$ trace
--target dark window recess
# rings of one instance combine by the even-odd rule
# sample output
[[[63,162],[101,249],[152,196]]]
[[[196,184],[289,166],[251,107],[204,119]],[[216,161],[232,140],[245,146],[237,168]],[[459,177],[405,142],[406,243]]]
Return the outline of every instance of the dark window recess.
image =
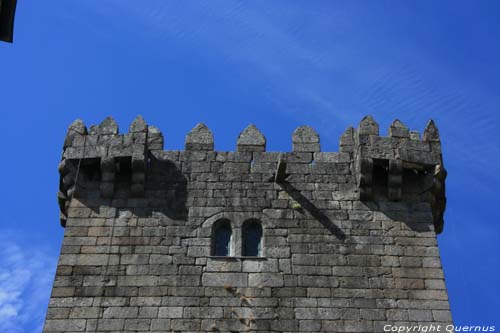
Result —
[[[132,162],[131,157],[123,157],[119,158],[115,158],[115,181],[118,182],[129,183],[131,179],[132,172],[131,165]]]
[[[242,252],[243,256],[261,256],[262,252],[262,238],[263,232],[261,224],[257,221],[249,221],[244,224],[243,229],[243,250]]]
[[[212,244],[212,256],[230,256],[230,247],[232,232],[230,224],[228,220],[223,220],[217,222],[214,228]]]
[[[76,168],[78,169],[78,164],[80,163],[79,177],[78,181],[80,184],[90,182],[99,182],[101,178],[100,163],[99,159],[82,159],[81,162],[75,161]]]

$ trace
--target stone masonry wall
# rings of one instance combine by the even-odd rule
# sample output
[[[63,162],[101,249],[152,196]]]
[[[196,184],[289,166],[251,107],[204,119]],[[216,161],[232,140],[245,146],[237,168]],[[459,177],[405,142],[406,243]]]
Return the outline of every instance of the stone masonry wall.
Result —
[[[64,238],[45,324],[44,332],[379,332],[388,324],[407,325],[452,323],[436,238],[443,225],[445,172],[442,161],[438,131],[431,120],[422,137],[396,120],[390,127],[388,137],[379,137],[379,127],[371,117],[365,117],[357,129],[349,128],[341,138],[340,152],[320,152],[319,136],[309,127],[299,127],[292,135],[292,153],[265,152],[266,139],[252,124],[239,135],[236,152],[215,152],[211,131],[203,123],[197,126],[186,136],[186,151],[164,151],[162,133],[138,116],[127,134],[119,135],[116,123],[110,118],[87,130],[81,121],[75,121],[69,128],[59,169],[61,176],[59,198]],[[242,257],[242,224],[249,219],[258,219],[263,226],[263,255],[259,257]],[[229,219],[233,229],[232,257],[211,257],[212,225],[220,219]]]

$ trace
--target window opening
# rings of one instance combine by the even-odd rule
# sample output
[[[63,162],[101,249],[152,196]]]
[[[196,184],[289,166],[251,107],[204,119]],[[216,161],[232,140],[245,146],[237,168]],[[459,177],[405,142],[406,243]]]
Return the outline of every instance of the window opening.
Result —
[[[232,231],[230,223],[228,220],[221,220],[216,223],[214,227],[213,237],[212,242],[212,256],[230,256],[230,247],[231,243]]]
[[[243,247],[242,256],[262,256],[262,238],[263,232],[261,224],[257,221],[253,220],[254,221],[249,221],[244,224],[243,229]]]

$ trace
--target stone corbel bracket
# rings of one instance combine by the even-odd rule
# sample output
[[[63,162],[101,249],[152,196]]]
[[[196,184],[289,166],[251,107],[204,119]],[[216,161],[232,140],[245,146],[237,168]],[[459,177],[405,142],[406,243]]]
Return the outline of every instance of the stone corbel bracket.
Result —
[[[446,204],[445,191],[445,185],[446,171],[443,165],[439,132],[434,122],[430,119],[425,129],[421,140],[418,131],[410,131],[401,121],[396,120],[390,125],[388,137],[380,137],[379,132],[379,124],[370,116],[366,116],[361,121],[357,129],[350,127],[343,134],[340,141],[340,151],[352,153],[353,168],[359,190],[360,200],[365,201],[373,200],[373,167],[375,161],[384,161],[387,166],[387,185],[388,191],[387,196],[390,201],[402,201],[403,177],[403,172],[405,168],[411,169],[434,170],[434,184],[430,191],[432,197],[430,201],[432,205],[436,233],[442,232],[444,222],[443,217]]]
[[[148,126],[142,117],[138,116],[130,125],[129,133],[119,135],[117,122],[110,116],[97,126],[91,126],[88,131],[83,122],[78,119],[69,126],[63,148],[62,160],[59,165],[60,183],[58,198],[61,213],[60,217],[61,225],[65,226],[70,199],[78,192],[78,182],[82,165],[98,162],[101,177],[100,184],[100,193],[103,198],[112,198],[114,194],[114,186],[117,170],[117,161],[130,161],[130,167],[132,171],[131,180],[131,195],[137,197],[143,196],[146,174],[148,155],[149,151],[163,150],[163,134],[153,126]]]

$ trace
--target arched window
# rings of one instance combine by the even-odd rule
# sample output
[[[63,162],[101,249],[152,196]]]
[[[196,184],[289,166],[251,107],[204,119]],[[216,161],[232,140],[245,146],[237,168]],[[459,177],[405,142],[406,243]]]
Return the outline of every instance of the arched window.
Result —
[[[249,220],[244,223],[243,228],[243,241],[242,256],[262,256],[262,238],[263,232],[262,227],[259,221],[255,220]]]
[[[230,250],[231,245],[231,241],[232,231],[231,226],[229,220],[219,220],[214,224],[212,236],[212,256],[230,256],[231,248]]]

